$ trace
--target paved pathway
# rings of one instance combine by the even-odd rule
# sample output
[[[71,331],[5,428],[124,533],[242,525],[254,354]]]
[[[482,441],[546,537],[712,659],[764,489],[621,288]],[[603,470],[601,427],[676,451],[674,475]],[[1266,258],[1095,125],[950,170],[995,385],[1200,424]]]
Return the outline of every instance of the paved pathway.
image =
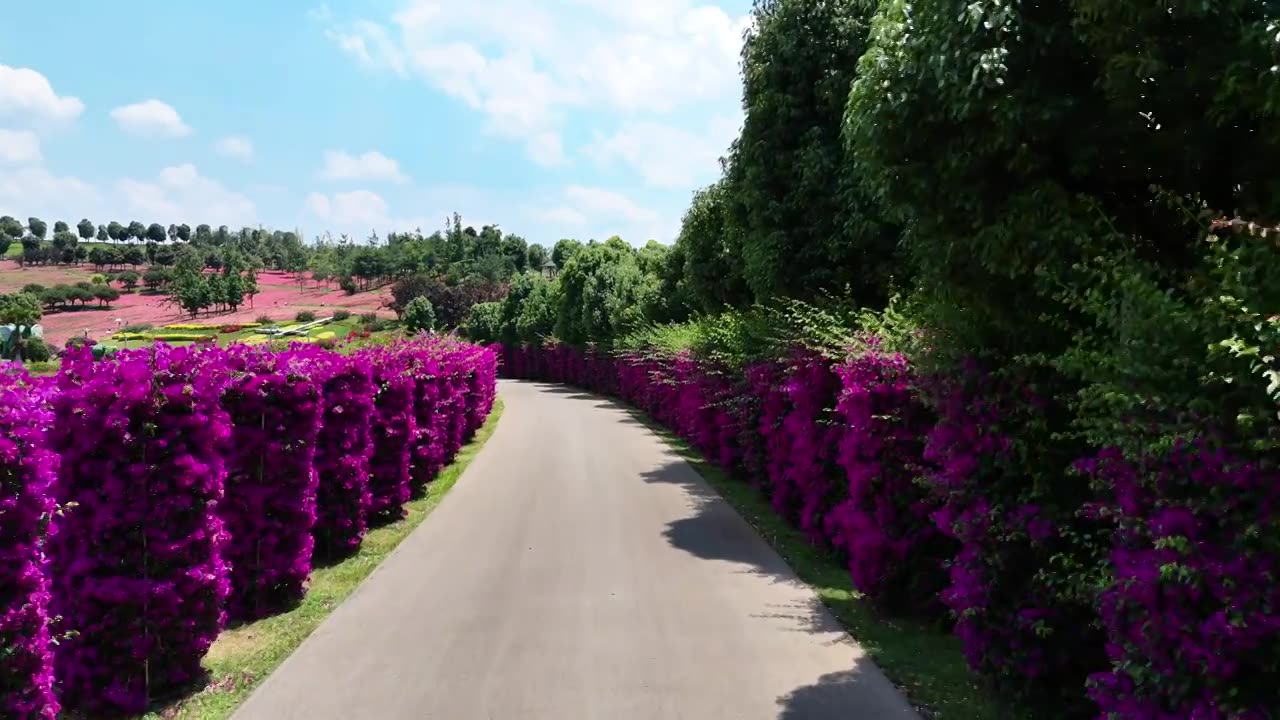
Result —
[[[917,718],[902,698],[764,541],[665,444],[612,402],[556,386],[502,381],[500,391],[507,408],[493,437],[441,505],[243,705],[235,720],[490,720],[797,720]]]

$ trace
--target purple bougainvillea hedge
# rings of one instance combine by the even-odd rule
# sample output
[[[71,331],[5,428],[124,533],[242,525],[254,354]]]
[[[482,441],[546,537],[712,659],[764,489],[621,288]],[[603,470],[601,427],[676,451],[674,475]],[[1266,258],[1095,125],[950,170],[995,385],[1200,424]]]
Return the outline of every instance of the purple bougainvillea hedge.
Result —
[[[0,370],[0,718],[55,718],[60,708],[53,695],[53,661],[48,623],[49,592],[43,542],[46,526],[55,506],[51,493],[59,458],[47,446],[47,433],[52,424],[50,383],[31,379],[19,370]]]
[[[392,345],[337,352],[299,343],[283,351],[248,346],[175,348],[160,344],[96,361],[87,348],[69,350],[57,378],[34,381],[15,369],[0,372],[0,654],[0,716],[48,719],[63,709],[87,718],[141,714],[156,701],[199,686],[202,660],[228,619],[250,620],[285,609],[304,595],[317,548],[331,557],[356,551],[369,521],[399,518],[409,494],[414,457],[427,458],[416,479],[428,483],[491,412],[496,392],[497,359],[493,351],[446,338],[423,336]],[[430,423],[430,433],[418,433],[417,417]]]
[[[881,610],[950,618],[971,668],[1001,690],[1050,706],[1061,716],[1149,720],[1274,718],[1280,701],[1280,480],[1274,460],[1238,458],[1203,438],[1180,443],[1170,450],[1132,459],[1105,448],[1072,463],[1072,457],[1048,456],[1041,418],[1062,409],[1032,391],[1033,383],[997,380],[970,361],[945,377],[916,375],[905,356],[882,351],[875,338],[865,338],[841,358],[827,358],[805,351],[731,371],[681,354],[631,351],[614,355],[560,344],[501,346],[503,376],[565,383],[620,397],[684,438],[714,463],[760,488],[779,513],[846,562],[855,587]],[[1026,467],[1040,468],[1043,477],[1027,478]]]

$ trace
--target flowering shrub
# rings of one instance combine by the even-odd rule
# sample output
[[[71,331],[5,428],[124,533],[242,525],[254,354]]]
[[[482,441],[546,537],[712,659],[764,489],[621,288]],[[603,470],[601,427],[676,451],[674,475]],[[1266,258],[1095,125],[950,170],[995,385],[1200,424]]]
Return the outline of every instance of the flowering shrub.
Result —
[[[374,445],[370,463],[369,500],[366,519],[370,525],[397,520],[403,516],[403,504],[409,500],[411,461],[417,429],[414,413],[415,383],[404,364],[388,347],[374,347],[362,350],[358,355],[372,367],[375,387]]]
[[[956,554],[956,545],[935,526],[929,516],[937,507],[926,489],[916,481],[923,472],[923,441],[934,422],[933,414],[926,408],[905,356],[880,352],[874,339],[867,350],[836,366],[842,387],[836,409],[846,428],[838,448],[838,462],[848,479],[847,499],[827,514],[826,528],[832,543],[844,554],[856,588],[879,606],[931,615],[941,612],[939,593],[947,581],[943,563]]]
[[[1031,468],[1067,468],[1071,462],[1032,454],[1053,446],[1035,435],[1043,418],[1055,408],[1026,389],[1020,397],[971,365],[953,379],[931,384],[939,419],[928,435],[923,458],[933,466],[925,475],[941,506],[931,514],[939,530],[959,543],[941,599],[956,615],[955,630],[970,666],[1005,691],[1026,700],[1051,705],[1064,717],[1086,714],[1083,687],[1088,674],[1105,665],[1089,573],[1097,563],[1089,554],[1106,541],[1073,518],[1086,497],[1084,485],[1047,470],[1044,479],[1033,477]]]
[[[1203,439],[1191,443],[1179,441],[1169,452],[1128,460],[1114,447],[1078,463],[1078,467],[1098,484],[1103,500],[1090,505],[1086,513],[1113,528],[1112,577],[1101,597],[1100,609],[1107,636],[1106,650],[1112,670],[1093,674],[1089,694],[1108,718],[1269,718],[1280,705],[1276,679],[1280,674],[1280,477],[1274,469],[1243,461]]]
[[[369,480],[373,438],[375,388],[372,372],[366,358],[359,356],[346,357],[318,351],[317,365],[322,358],[328,361],[321,375],[323,413],[314,461],[317,478],[316,505],[316,522],[312,533],[315,540],[315,555],[320,558],[331,559],[348,555],[358,548],[366,529],[366,515],[370,502]]]
[[[829,421],[828,416],[835,403],[838,382],[828,361],[811,352],[795,352],[790,360],[787,377],[783,388],[789,408],[783,418],[781,432],[787,436],[786,454],[775,458],[774,468],[781,471],[771,476],[772,488],[771,500],[775,510],[792,520],[816,543],[824,543],[823,513],[842,498],[844,488],[833,480],[835,474],[830,467],[843,428]]]
[[[0,520],[0,622],[0,716],[18,718],[55,718],[60,708],[53,694],[53,661],[48,624],[49,593],[45,555],[41,544],[47,520],[55,508],[51,492],[59,459],[47,446],[47,431],[52,422],[51,389],[45,381],[33,381],[20,370],[0,369]]]
[[[322,410],[319,384],[312,376],[318,363],[305,351],[270,352],[257,346],[235,345],[225,354],[231,374],[223,399],[232,424],[231,446],[223,500],[218,509],[230,538],[223,553],[231,568],[231,595],[228,600],[228,615],[232,620],[253,620],[279,611],[300,599],[310,570],[313,546],[312,529],[316,520],[317,480],[313,466]]]
[[[229,422],[220,402],[223,374],[206,371],[209,351],[161,345],[118,353],[110,362],[94,362],[88,347],[69,352],[60,370],[50,441],[61,457],[54,496],[61,504],[73,504],[59,520],[49,542],[52,612],[63,618],[53,631],[75,633],[56,648],[55,667],[63,706],[93,717],[143,711],[151,698],[182,688],[201,676],[200,661],[223,625],[223,605],[230,589],[221,552],[225,534],[216,510],[223,490]]]

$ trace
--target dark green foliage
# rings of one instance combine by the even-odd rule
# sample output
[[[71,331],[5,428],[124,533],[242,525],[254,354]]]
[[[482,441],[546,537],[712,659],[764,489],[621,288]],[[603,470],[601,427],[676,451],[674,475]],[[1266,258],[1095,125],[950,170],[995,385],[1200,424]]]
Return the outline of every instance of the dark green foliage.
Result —
[[[40,301],[38,297],[24,289],[23,292],[8,294],[0,294],[0,324],[32,325],[38,322],[42,316]]]
[[[339,322],[347,320],[351,317],[351,312],[347,310],[340,309],[336,310],[332,314],[332,319]]]
[[[690,303],[697,311],[712,313],[721,311],[726,307],[742,307],[751,303],[751,292],[743,276],[744,268],[740,257],[736,254],[742,243],[739,228],[729,223],[727,215],[728,189],[724,180],[696,193],[690,207],[684,217],[677,245],[684,257],[682,275]]]
[[[316,316],[315,312],[307,310],[296,312],[295,320],[300,323],[306,323],[316,321]]]
[[[656,292],[654,277],[644,275],[635,250],[615,236],[604,243],[592,243],[572,256],[559,274],[560,298],[555,335],[566,342],[577,344],[593,341],[606,343],[615,337],[644,325],[643,309],[650,296]]]
[[[503,304],[498,302],[487,302],[477,304],[471,307],[463,324],[462,329],[466,337],[474,342],[485,344],[493,343],[500,340]]]
[[[433,306],[429,299],[424,296],[419,296],[408,302],[403,311],[401,317],[406,329],[413,333],[434,330],[436,323],[436,318]]]
[[[721,200],[733,229],[722,234],[723,246],[707,247],[698,258],[729,255],[741,262],[741,275],[757,301],[776,296],[811,298],[824,289],[843,289],[861,305],[882,305],[889,295],[890,280],[898,270],[893,258],[899,229],[884,220],[874,197],[857,184],[841,140],[841,126],[848,92],[864,50],[874,4],[861,0],[834,0],[818,3],[807,0],[756,0],[755,24],[742,50],[744,127],[730,154],[726,171],[728,201]],[[708,300],[736,302],[736,290]],[[702,221],[717,224],[715,217]]]

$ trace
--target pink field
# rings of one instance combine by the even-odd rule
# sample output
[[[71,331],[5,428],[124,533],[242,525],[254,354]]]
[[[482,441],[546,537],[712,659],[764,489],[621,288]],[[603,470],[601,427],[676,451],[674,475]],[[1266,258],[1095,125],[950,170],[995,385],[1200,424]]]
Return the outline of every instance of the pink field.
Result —
[[[390,297],[388,288],[349,296],[335,285],[317,285],[309,281],[301,289],[291,274],[264,271],[258,274],[259,293],[254,298],[252,307],[246,306],[234,313],[202,314],[194,320],[161,295],[147,295],[137,291],[124,294],[107,309],[99,309],[93,304],[84,309],[46,314],[41,321],[48,341],[59,347],[69,338],[87,333],[90,338],[103,339],[117,329],[117,318],[126,324],[149,323],[156,326],[172,323],[197,322],[213,325],[253,321],[265,314],[275,320],[292,321],[297,311],[310,310],[321,316],[327,311],[346,309],[354,314],[379,311]],[[0,260],[0,293],[13,292],[30,283],[45,285],[68,284],[88,280],[94,273],[92,265],[53,268],[45,267],[20,268],[13,260]],[[390,315],[389,311],[381,310],[381,314]]]

